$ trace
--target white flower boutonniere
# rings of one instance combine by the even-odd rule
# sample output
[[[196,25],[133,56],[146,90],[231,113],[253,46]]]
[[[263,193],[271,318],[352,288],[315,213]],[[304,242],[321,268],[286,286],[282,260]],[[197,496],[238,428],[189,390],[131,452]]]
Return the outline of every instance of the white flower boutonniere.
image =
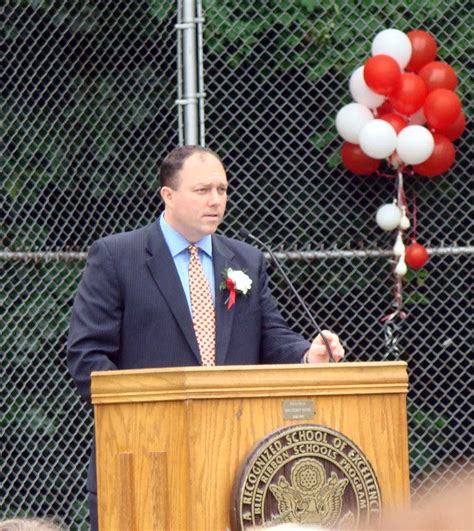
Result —
[[[229,295],[226,300],[227,308],[229,309],[235,304],[237,292],[246,295],[251,288],[252,284],[252,280],[245,272],[238,270],[234,270],[230,268],[225,268],[223,272],[223,281],[218,288],[223,289],[229,289]]]

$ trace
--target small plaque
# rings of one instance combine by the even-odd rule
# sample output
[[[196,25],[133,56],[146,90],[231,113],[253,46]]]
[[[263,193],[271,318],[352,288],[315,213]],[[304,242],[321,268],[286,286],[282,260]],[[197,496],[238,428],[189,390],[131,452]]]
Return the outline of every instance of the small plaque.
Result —
[[[282,404],[283,414],[283,420],[309,420],[314,419],[315,413],[315,408],[313,400],[283,400]]]

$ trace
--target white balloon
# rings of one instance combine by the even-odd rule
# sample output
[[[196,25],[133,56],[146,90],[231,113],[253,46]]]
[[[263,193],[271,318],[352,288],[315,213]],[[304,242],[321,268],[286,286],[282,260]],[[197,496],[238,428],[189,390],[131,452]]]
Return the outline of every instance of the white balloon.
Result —
[[[412,54],[412,46],[410,40],[406,34],[399,30],[395,29],[386,29],[377,34],[372,44],[372,54],[373,56],[381,54],[388,55],[397,61],[401,69],[403,70],[409,62]]]
[[[394,244],[393,251],[394,256],[398,257],[406,255],[405,254],[405,246],[403,243],[401,232],[399,232],[397,236],[396,243]]]
[[[401,219],[402,213],[399,207],[393,203],[385,204],[379,208],[376,215],[376,219],[377,225],[385,231],[391,231],[398,227]]]
[[[373,115],[369,109],[363,105],[358,103],[350,103],[341,108],[337,114],[336,119],[336,128],[341,137],[347,141],[354,144],[358,144],[358,140],[360,131],[368,122],[374,119]]]
[[[364,70],[364,66],[359,66],[352,74],[350,78],[349,87],[353,100],[371,109],[374,109],[380,106],[385,101],[385,97],[376,93],[369,88],[366,83],[363,74]]]
[[[398,261],[397,265],[395,269],[395,274],[400,277],[402,277],[406,275],[407,271],[407,266],[405,262],[405,260],[403,256],[401,256]]]
[[[366,124],[361,130],[359,136],[359,141],[360,147],[364,153],[375,159],[384,159],[393,153],[397,144],[397,133],[391,124],[384,120],[374,119]]]
[[[424,112],[423,107],[420,108],[420,109],[410,116],[408,121],[409,125],[423,125],[427,122]]]
[[[406,214],[404,213],[402,216],[400,223],[400,228],[403,232],[403,230],[407,230],[410,226],[410,221]]]
[[[419,164],[427,160],[431,155],[434,149],[434,139],[432,133],[426,128],[420,125],[409,125],[400,132],[397,139],[397,145],[396,147],[399,158],[406,164]]]

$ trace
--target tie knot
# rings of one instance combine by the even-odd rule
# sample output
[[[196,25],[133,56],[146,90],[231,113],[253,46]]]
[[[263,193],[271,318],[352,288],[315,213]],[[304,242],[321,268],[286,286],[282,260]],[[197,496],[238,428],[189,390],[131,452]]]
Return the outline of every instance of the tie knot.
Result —
[[[199,248],[196,246],[191,244],[191,245],[188,246],[188,248],[191,258],[198,258],[198,252]]]

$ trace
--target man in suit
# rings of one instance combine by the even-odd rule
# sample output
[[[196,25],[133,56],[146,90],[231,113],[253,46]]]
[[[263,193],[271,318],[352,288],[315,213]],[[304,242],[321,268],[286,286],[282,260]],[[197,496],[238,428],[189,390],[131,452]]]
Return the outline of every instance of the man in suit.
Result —
[[[90,401],[90,375],[92,371],[202,365],[234,365],[268,363],[317,363],[329,361],[327,351],[320,335],[311,343],[287,327],[270,293],[263,254],[247,244],[215,234],[225,212],[228,185],[225,169],[218,155],[208,149],[197,146],[176,147],[165,159],[160,169],[161,196],[165,205],[165,211],[156,222],[138,230],[106,237],[95,242],[90,248],[86,266],[74,303],[68,340],[68,366],[81,395]],[[245,273],[252,283],[246,295],[237,291],[235,303],[228,309],[229,290],[219,288],[224,273],[228,268]],[[337,335],[324,331],[335,359],[340,361],[344,352]],[[92,514],[96,489],[94,461],[89,469],[88,489],[92,496]]]

